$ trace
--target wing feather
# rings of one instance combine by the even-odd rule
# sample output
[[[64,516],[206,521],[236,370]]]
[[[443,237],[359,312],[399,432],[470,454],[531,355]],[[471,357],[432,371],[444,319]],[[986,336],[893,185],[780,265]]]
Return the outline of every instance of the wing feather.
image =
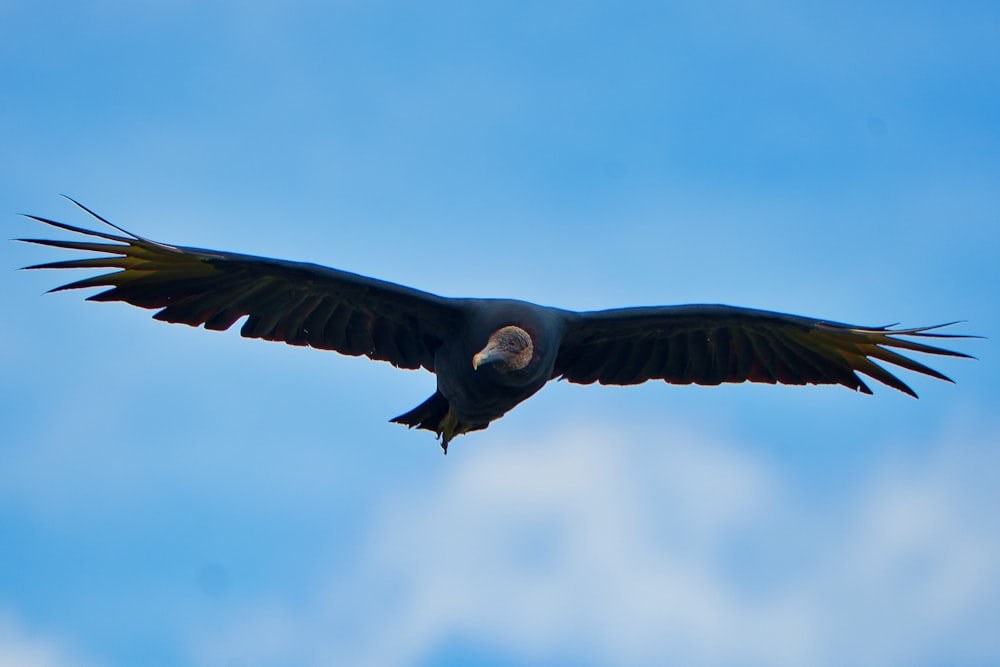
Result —
[[[434,369],[434,353],[449,333],[461,325],[465,314],[457,301],[391,283],[327,267],[203,249],[174,246],[145,239],[117,227],[81,205],[77,204],[96,218],[117,230],[121,235],[91,230],[36,216],[25,216],[38,222],[98,240],[19,239],[26,242],[56,248],[97,253],[96,257],[38,264],[27,269],[107,269],[111,271],[75,281],[50,290],[55,291],[101,287],[109,288],[87,298],[94,301],[120,301],[156,311],[154,319],[225,331],[245,316],[240,335],[330,350],[387,361],[399,367]]]
[[[712,385],[745,381],[790,384],[839,384],[866,393],[872,392],[859,373],[907,394],[917,396],[908,385],[875,361],[884,362],[910,371],[948,381],[949,377],[895,350],[943,356],[964,357],[970,356],[923,342],[928,339],[973,338],[938,331],[949,324],[919,328],[862,327],[780,313],[719,305],[686,305],[585,312],[570,318],[555,364],[554,377],[561,377],[575,383],[634,384],[657,378],[671,383]]]

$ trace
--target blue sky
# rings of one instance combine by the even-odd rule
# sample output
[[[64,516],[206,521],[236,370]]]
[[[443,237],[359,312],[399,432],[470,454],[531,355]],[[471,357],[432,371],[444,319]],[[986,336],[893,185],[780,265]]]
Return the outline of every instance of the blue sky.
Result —
[[[695,302],[731,303],[863,324],[927,324],[966,319],[955,331],[989,337],[954,343],[980,360],[933,360],[957,385],[907,376],[920,401],[886,389],[871,397],[829,387],[549,386],[484,432],[457,439],[445,460],[432,436],[386,423],[430,395],[434,377],[363,360],[149,321],[149,313],[119,304],[86,304],[78,293],[41,296],[68,276],[14,269],[66,256],[55,250],[3,243],[0,339],[0,663],[36,667],[350,665],[980,665],[1000,662],[1000,492],[1000,401],[994,345],[1000,334],[1000,8],[994,3],[648,3],[148,2],[32,3],[0,1],[0,197],[8,238],[48,234],[19,211],[90,225],[59,193],[67,193],[132,231],[162,241],[322,263],[452,296],[512,297],[575,309]]]

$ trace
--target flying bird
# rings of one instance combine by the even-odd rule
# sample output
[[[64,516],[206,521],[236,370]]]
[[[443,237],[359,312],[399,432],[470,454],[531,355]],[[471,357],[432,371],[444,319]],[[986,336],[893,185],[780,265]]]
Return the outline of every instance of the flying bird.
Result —
[[[428,370],[437,376],[437,390],[422,404],[390,421],[436,433],[445,454],[453,437],[485,428],[555,378],[581,384],[630,385],[658,379],[674,384],[715,385],[725,383],[839,384],[871,395],[859,373],[916,398],[914,390],[875,361],[951,382],[945,375],[896,351],[969,357],[922,341],[970,336],[938,332],[952,323],[917,328],[865,327],[762,310],[721,305],[676,305],[577,312],[506,299],[446,298],[393,283],[318,265],[160,243],[128,232],[70,198],[72,202],[122,235],[86,229],[30,214],[27,218],[91,238],[85,241],[18,239],[33,244],[98,253],[93,257],[33,265],[27,269],[114,269],[49,291],[110,286],[87,300],[120,301],[156,311],[154,319],[224,331],[244,317],[240,335],[386,361],[399,368]]]

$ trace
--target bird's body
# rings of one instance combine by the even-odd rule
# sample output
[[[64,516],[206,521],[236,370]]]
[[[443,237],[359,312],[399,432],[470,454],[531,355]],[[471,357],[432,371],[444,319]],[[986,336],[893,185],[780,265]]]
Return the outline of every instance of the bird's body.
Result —
[[[893,348],[938,355],[968,357],[918,340],[963,337],[932,331],[943,326],[902,329],[863,327],[767,311],[720,305],[694,305],[615,309],[581,313],[512,300],[447,298],[368,277],[316,265],[158,243],[127,232],[80,206],[126,236],[120,236],[84,229],[40,217],[31,219],[109,242],[21,239],[43,245],[102,253],[96,257],[37,265],[29,268],[92,268],[119,269],[52,290],[105,286],[112,288],[88,298],[99,301],[120,301],[157,310],[156,319],[223,331],[245,316],[241,335],[383,360],[402,368],[425,368],[437,375],[437,390],[424,403],[391,421],[436,432],[445,451],[454,436],[484,428],[541,389],[549,380],[558,378],[577,383],[634,384],[657,378],[676,384],[714,384],[744,381],[793,384],[839,384],[871,394],[858,372],[915,397],[908,385],[871,360],[878,360],[948,381],[943,374],[898,353]]]
[[[438,349],[434,359],[434,370],[437,376],[437,393],[428,400],[437,411],[425,412],[420,408],[392,420],[411,426],[418,426],[439,432],[445,447],[453,435],[483,428],[541,389],[552,377],[559,342],[570,313],[521,301],[507,300],[463,299],[461,303],[465,317],[453,336]],[[512,325],[526,331],[531,338],[534,350],[526,366],[521,369],[502,371],[493,363],[477,368],[473,364],[474,356],[486,347],[492,334],[503,327]],[[444,429],[433,428],[436,423],[446,424]],[[438,415],[443,408],[446,415]]]

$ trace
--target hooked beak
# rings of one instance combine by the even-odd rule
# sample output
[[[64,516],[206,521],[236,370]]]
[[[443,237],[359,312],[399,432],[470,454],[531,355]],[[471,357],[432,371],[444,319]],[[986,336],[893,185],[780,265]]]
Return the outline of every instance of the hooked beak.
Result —
[[[473,357],[473,367],[476,371],[480,366],[500,360],[502,357],[499,351],[493,344],[488,345]]]

